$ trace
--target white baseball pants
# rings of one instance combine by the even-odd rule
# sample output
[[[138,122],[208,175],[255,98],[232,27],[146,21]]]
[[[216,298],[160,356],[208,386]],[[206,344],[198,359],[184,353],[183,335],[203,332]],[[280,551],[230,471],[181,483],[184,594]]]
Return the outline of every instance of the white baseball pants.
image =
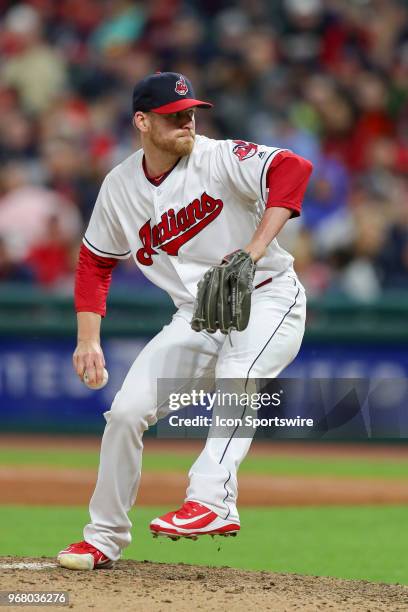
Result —
[[[104,414],[107,422],[102,440],[98,476],[95,490],[90,502],[90,523],[84,528],[84,539],[96,547],[113,560],[118,560],[122,551],[131,541],[131,523],[127,515],[135,501],[141,474],[143,442],[143,433],[163,415],[158,405],[156,380],[160,378],[174,379],[261,378],[275,378],[297,356],[304,333],[306,304],[305,292],[292,270],[274,278],[272,282],[255,290],[252,296],[251,316],[247,329],[242,332],[231,332],[232,345],[226,336],[220,333],[194,332],[190,326],[192,306],[181,307],[175,314],[171,322],[145,346],[131,367],[120,390],[115,397],[110,410]],[[237,508],[237,470],[249,449],[252,439],[240,437],[236,433],[228,438],[208,438],[203,450],[189,472],[190,480],[186,499],[203,503],[223,518],[239,523]]]

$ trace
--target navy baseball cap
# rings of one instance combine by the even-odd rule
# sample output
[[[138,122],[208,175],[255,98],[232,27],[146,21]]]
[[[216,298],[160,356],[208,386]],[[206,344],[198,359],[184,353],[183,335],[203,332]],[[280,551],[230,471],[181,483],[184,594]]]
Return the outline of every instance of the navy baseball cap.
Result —
[[[137,83],[133,91],[133,115],[136,111],[149,112],[154,112],[160,114],[174,113],[194,107],[209,108],[213,106],[211,103],[195,99],[194,91],[190,81],[182,74],[170,72],[159,72],[155,74],[149,75]]]

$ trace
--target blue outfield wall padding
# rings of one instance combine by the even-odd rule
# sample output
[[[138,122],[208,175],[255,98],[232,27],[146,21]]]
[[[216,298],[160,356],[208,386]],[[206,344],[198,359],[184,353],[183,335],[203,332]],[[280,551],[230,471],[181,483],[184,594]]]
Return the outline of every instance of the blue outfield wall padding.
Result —
[[[72,360],[73,342],[65,339],[42,340],[2,339],[0,344],[0,431],[64,432],[69,433],[101,433],[105,424],[103,413],[108,410],[130,366],[148,339],[128,340],[111,338],[104,341],[104,351],[110,378],[108,385],[100,391],[91,391],[84,386],[73,371]],[[321,345],[305,342],[296,360],[282,373],[282,377],[312,378],[408,378],[408,353],[403,345],[364,345],[351,347],[326,344]]]

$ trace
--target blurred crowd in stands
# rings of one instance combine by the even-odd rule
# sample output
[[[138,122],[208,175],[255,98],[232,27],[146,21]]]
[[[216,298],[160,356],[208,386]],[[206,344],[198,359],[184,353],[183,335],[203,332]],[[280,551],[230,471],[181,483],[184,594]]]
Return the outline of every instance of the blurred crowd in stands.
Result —
[[[291,149],[313,161],[315,169],[305,198],[303,216],[288,223],[280,242],[295,255],[297,270],[310,296],[341,293],[362,300],[374,300],[385,290],[408,288],[408,0],[145,0],[34,0],[23,3],[0,0],[0,283],[21,282],[39,285],[50,291],[71,293],[77,249],[104,175],[140,145],[131,123],[131,93],[134,83],[149,72],[169,70],[184,73],[193,81],[198,95],[215,102],[214,110],[198,112],[197,131],[215,138],[237,138]],[[146,283],[132,260],[119,265],[113,276],[117,288]]]

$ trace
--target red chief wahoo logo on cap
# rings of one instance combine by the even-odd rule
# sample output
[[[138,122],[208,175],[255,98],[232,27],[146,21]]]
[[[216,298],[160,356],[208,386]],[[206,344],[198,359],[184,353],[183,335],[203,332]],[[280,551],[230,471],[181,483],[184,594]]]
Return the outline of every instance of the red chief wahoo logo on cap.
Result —
[[[188,87],[184,78],[181,74],[179,80],[177,80],[175,90],[176,93],[183,96],[187,94],[188,92]]]

